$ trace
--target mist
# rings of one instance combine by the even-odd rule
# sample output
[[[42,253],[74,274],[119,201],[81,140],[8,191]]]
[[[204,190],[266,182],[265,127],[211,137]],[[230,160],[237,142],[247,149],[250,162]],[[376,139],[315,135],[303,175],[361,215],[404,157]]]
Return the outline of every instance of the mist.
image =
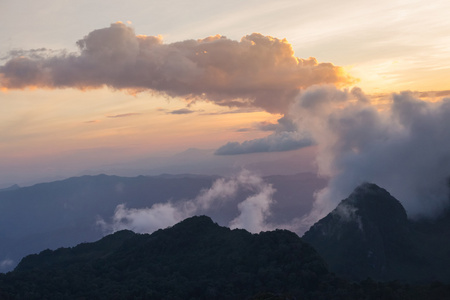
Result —
[[[449,191],[448,182],[450,161],[450,98],[445,98],[435,102],[422,101],[417,94],[410,92],[402,92],[388,96],[388,105],[380,107],[359,89],[341,90],[331,86],[317,86],[305,90],[297,99],[290,112],[290,116],[295,119],[299,127],[308,131],[317,144],[318,152],[316,159],[319,175],[329,178],[329,185],[317,193],[313,211],[304,221],[312,224],[336,207],[339,201],[347,197],[355,187],[364,182],[371,182],[379,185],[386,189],[403,204],[410,218],[430,217],[438,215],[448,204]]]

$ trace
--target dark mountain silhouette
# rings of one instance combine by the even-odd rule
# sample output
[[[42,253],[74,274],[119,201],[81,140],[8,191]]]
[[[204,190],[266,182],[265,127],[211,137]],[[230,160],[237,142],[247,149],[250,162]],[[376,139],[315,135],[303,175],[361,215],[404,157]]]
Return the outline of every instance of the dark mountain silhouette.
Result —
[[[108,220],[113,216],[117,205],[124,203],[130,208],[141,208],[150,207],[156,203],[164,203],[170,200],[175,203],[196,197],[202,189],[208,189],[218,177],[187,174],[179,175],[165,175],[158,176],[125,177],[101,175],[76,177],[54,182],[38,184],[28,187],[5,189],[0,191],[0,272],[11,271],[24,255],[40,252],[45,248],[55,249],[59,247],[75,246],[79,243],[99,240],[105,234],[96,223],[99,217]],[[307,213],[311,207],[314,191],[324,186],[325,181],[308,172],[295,175],[283,176],[268,176],[263,179],[272,184],[277,191],[274,196],[277,201],[273,206],[272,222],[284,222]],[[225,225],[238,215],[237,204],[248,196],[248,191],[241,191],[234,200],[225,203],[219,210],[207,212],[220,224]]]
[[[450,282],[450,244],[447,237],[450,229],[450,218],[445,216],[436,221],[414,221],[408,220],[404,209],[400,202],[383,189],[374,184],[366,183],[357,188],[349,197],[341,202],[335,210],[319,221],[306,232],[302,239],[312,245],[328,263],[330,270],[343,277],[355,280],[360,280],[370,277],[377,280],[399,280],[407,282],[429,282],[436,280]]]
[[[128,297],[150,299],[244,299],[259,292],[276,293],[307,294],[318,289],[320,282],[326,280],[328,273],[325,264],[312,247],[305,243],[294,233],[283,230],[253,234],[243,230],[233,230],[217,225],[209,217],[201,216],[187,219],[170,228],[150,234],[135,234],[130,231],[121,231],[106,237],[97,242],[81,244],[73,248],[62,248],[55,251],[47,250],[37,255],[31,255],[24,258],[14,271],[0,277],[0,289],[6,297],[12,295],[17,298],[28,299],[55,299],[59,297],[70,299],[122,299]]]
[[[328,272],[325,263],[313,248],[303,241],[294,233],[284,230],[251,234],[245,230],[222,228],[205,215],[186,219],[172,227],[149,234],[137,234],[126,230],[117,232],[93,243],[84,243],[72,248],[61,248],[53,251],[47,250],[25,257],[14,271],[0,275],[0,299],[252,299],[256,300],[279,299],[346,299],[449,299],[450,287],[439,283],[423,286],[403,285],[395,282],[381,283],[370,280],[354,283],[341,279]]]

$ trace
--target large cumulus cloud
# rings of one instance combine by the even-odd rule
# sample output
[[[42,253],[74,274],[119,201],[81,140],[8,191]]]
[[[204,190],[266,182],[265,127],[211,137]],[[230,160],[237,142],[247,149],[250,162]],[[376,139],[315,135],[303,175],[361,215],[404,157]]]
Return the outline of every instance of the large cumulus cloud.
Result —
[[[340,68],[330,63],[319,63],[313,58],[303,59],[295,57],[291,45],[284,39],[279,39],[255,33],[244,37],[238,42],[219,35],[197,40],[189,40],[168,44],[164,44],[160,36],[150,36],[136,35],[133,29],[121,23],[116,23],[107,28],[95,30],[77,42],[81,52],[73,53],[33,52],[28,56],[22,51],[20,56],[11,57],[0,69],[0,87],[11,89],[20,89],[28,87],[53,88],[77,88],[84,89],[108,86],[115,89],[152,90],[193,100],[201,98],[225,106],[249,106],[258,107],[270,112],[284,113],[300,90],[315,84],[347,84],[353,80]]]

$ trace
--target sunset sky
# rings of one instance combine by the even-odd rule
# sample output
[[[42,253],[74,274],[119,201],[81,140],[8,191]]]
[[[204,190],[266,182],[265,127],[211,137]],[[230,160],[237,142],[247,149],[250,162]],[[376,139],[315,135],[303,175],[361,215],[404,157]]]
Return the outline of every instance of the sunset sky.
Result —
[[[148,169],[158,164],[158,170],[164,171],[163,162],[175,163],[171,156],[184,152],[190,160],[189,151],[200,149],[192,173],[220,173],[224,164],[231,164],[237,169],[245,162],[271,161],[274,174],[317,170],[323,175],[333,177],[346,172],[338,168],[340,160],[329,153],[338,143],[332,138],[322,141],[321,121],[308,119],[311,115],[322,116],[327,109],[316,105],[322,98],[345,99],[352,103],[363,99],[379,112],[399,110],[391,105],[392,100],[441,102],[450,92],[450,1],[318,1],[142,1],[138,0],[122,1],[15,1],[0,1],[0,15],[3,25],[0,31],[0,167],[0,188],[14,183],[29,184],[50,179],[74,176],[109,167]],[[306,115],[292,107],[295,102],[308,111]],[[360,155],[365,149],[352,146],[351,153]],[[373,171],[367,180],[376,179],[379,173]],[[413,93],[390,95],[407,90]],[[180,171],[191,171],[188,166]]]

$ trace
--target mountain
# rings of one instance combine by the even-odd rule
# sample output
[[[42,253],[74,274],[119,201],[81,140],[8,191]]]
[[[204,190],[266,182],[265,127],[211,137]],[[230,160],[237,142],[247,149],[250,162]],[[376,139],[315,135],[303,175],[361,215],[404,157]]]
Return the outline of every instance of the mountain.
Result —
[[[25,257],[14,271],[0,276],[0,297],[19,299],[138,299],[245,299],[260,292],[277,294],[308,295],[318,290],[320,282],[325,282],[329,275],[324,262],[312,247],[305,243],[294,233],[284,230],[251,234],[244,230],[221,227],[204,215],[187,219],[169,228],[157,231],[152,234],[135,234],[130,231],[120,231],[93,243],[84,243],[72,248],[61,248],[54,251],[46,250],[38,254]]]
[[[0,299],[189,299],[223,299],[284,300],[288,299],[319,300],[325,299],[346,300],[404,299],[419,300],[450,299],[450,286],[438,283],[423,286],[403,285],[397,282],[381,283],[369,279],[358,283],[346,281],[328,272],[325,262],[313,248],[303,241],[294,233],[282,230],[253,234],[241,229],[232,230],[220,226],[204,215],[186,219],[170,228],[158,230],[152,234],[136,234],[127,230],[117,232],[92,243],[84,243],[72,248],[60,248],[56,250],[47,250],[25,257],[14,271],[0,275]]]
[[[59,247],[75,246],[80,243],[98,240],[106,234],[97,223],[98,218],[108,221],[113,217],[116,207],[121,204],[137,209],[150,207],[156,203],[165,203],[169,201],[176,203],[195,198],[202,190],[210,188],[219,177],[187,174],[179,175],[148,176],[126,177],[102,175],[75,177],[63,180],[38,184],[27,187],[18,187],[0,192],[0,273],[12,270],[25,255],[39,252],[46,248],[55,249]],[[276,189],[270,222],[285,223],[296,217],[306,214],[311,208],[314,191],[324,186],[325,182],[309,172],[293,175],[276,175],[263,178]],[[239,214],[237,204],[245,199],[251,191],[240,191],[235,198],[223,204],[219,209],[207,211],[219,224],[226,225]]]
[[[360,280],[370,277],[377,280],[398,280],[406,282],[430,282],[434,280],[450,282],[450,259],[448,255],[450,251],[450,245],[447,238],[450,228],[450,219],[444,217],[438,221],[416,221],[408,220],[406,213],[400,202],[383,189],[374,184],[366,183],[356,188],[348,198],[342,201],[332,212],[312,226],[301,238],[312,245],[328,263],[330,270],[343,277],[354,280]],[[447,230],[443,230],[443,223],[447,224]]]
[[[14,184],[10,186],[5,188],[0,189],[0,192],[6,191],[10,191],[19,189],[21,187],[16,184]]]
[[[192,177],[172,178],[139,176],[132,178],[102,175],[77,177],[6,191],[0,192],[0,271],[10,271],[23,256],[41,251],[47,248],[55,249],[64,246],[73,246],[84,241],[94,241],[101,238],[104,234],[96,222],[99,217],[107,219],[113,216],[116,206],[124,202],[130,207],[148,207],[157,202],[164,202],[170,199],[178,201],[187,197],[195,197],[201,189],[210,187],[216,177]]]

